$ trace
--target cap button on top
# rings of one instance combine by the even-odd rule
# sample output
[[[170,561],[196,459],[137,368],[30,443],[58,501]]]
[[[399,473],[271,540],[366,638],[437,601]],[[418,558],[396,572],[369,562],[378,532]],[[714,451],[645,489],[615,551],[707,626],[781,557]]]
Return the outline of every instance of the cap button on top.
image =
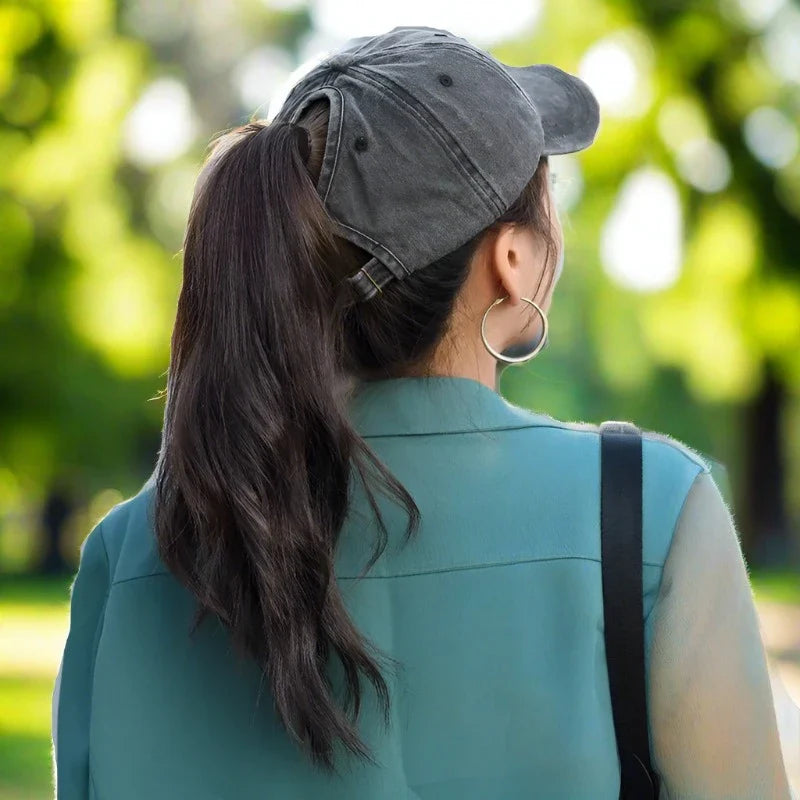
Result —
[[[355,60],[352,55],[344,53],[340,53],[332,56],[326,60],[325,65],[327,68],[337,70],[343,70],[352,64]]]

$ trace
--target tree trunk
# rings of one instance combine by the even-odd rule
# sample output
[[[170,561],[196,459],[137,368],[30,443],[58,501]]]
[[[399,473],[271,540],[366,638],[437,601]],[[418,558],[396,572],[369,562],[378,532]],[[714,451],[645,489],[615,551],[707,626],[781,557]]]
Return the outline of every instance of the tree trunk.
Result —
[[[785,566],[792,556],[792,546],[785,491],[786,469],[783,449],[785,438],[783,427],[786,390],[768,361],[760,390],[745,409],[745,455],[743,496],[745,504],[743,518],[746,528],[744,537],[749,561],[756,566]]]
[[[65,560],[61,550],[61,543],[64,526],[74,509],[74,500],[66,482],[56,480],[50,487],[41,512],[41,526],[44,538],[44,547],[37,569],[38,574],[51,575],[63,575],[70,571],[71,567]]]

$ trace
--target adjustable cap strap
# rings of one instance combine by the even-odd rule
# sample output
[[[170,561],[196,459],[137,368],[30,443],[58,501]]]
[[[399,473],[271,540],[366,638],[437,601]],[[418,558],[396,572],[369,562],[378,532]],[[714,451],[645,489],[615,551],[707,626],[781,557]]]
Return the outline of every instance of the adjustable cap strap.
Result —
[[[374,256],[354,274],[345,278],[345,280],[357,294],[359,302],[369,300],[381,291],[384,286],[396,277],[388,267]]]

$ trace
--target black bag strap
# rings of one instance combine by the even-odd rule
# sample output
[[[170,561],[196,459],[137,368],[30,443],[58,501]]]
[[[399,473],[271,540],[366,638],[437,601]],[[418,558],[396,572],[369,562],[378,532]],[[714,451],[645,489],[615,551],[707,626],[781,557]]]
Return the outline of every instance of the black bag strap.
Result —
[[[620,800],[658,800],[659,779],[651,764],[647,717],[645,673],[642,567],[642,441],[640,429],[631,422],[609,421],[601,422],[601,550],[605,641],[610,691],[621,773]]]

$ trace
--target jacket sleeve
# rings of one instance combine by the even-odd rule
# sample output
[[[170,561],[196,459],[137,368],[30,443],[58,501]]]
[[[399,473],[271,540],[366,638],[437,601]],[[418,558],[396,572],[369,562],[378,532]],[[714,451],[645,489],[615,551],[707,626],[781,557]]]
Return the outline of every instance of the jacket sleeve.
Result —
[[[63,651],[61,664],[53,693],[53,732],[54,771],[57,800],[86,800],[89,796],[89,728],[91,709],[92,681],[95,657],[110,581],[109,564],[100,522],[89,534],[82,545],[79,566],[71,588],[69,631]]]
[[[750,582],[733,518],[712,476],[704,471],[697,476],[688,492],[665,563],[659,593],[647,624],[653,625],[650,660],[649,697],[654,766],[662,778],[661,800],[791,800],[779,736],[767,662]]]

